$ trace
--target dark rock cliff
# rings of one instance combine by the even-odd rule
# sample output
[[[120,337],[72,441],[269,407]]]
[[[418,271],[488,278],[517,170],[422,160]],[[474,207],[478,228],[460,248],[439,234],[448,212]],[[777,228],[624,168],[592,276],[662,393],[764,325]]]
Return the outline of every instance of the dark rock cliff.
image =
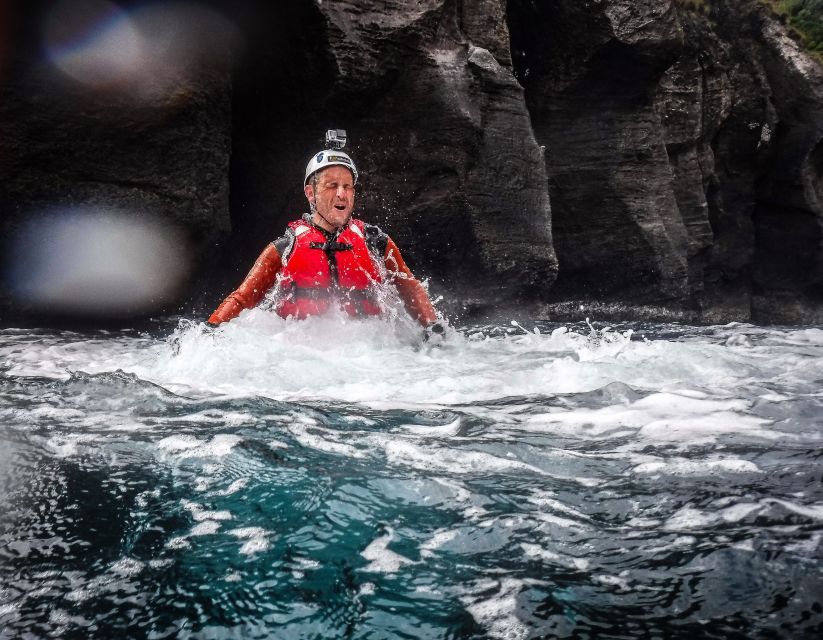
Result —
[[[820,322],[820,154],[822,102],[821,66],[800,51],[775,18],[759,2],[710,2],[695,10],[696,3],[634,2],[573,3],[509,1],[509,14],[517,76],[523,84],[537,139],[546,149],[555,246],[560,264],[553,300],[611,301],[631,304],[642,315],[642,307],[664,305],[676,315],[708,322],[752,319],[764,322]]]
[[[241,278],[260,249],[306,208],[301,189],[303,169],[326,127],[346,127],[363,180],[357,195],[359,216],[379,224],[395,238],[417,274],[428,279],[450,312],[489,313],[518,308],[531,315],[579,318],[579,304],[626,317],[674,317],[695,321],[822,322],[823,314],[821,222],[823,208],[823,72],[761,3],[750,0],[715,0],[710,2],[533,0],[310,1],[211,3],[236,28],[237,38],[213,33],[174,88],[136,100],[120,87],[80,87],[43,61],[41,41],[52,3],[20,5],[6,18],[20,38],[0,53],[0,162],[4,236],[8,238],[32,210],[81,202],[149,212],[188,228],[194,259],[191,286],[176,307],[204,314]],[[200,31],[215,26],[200,15]]]

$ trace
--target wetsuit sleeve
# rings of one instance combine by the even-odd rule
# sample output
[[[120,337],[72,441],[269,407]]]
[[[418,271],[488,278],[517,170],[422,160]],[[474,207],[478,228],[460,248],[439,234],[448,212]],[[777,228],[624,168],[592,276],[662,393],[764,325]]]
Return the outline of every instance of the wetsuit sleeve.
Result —
[[[269,244],[260,255],[240,286],[227,297],[212,314],[207,321],[211,324],[219,324],[230,320],[238,316],[241,311],[254,307],[262,300],[268,290],[275,284],[277,275],[282,265],[281,252],[285,243],[280,240]]]
[[[391,282],[395,285],[408,313],[422,325],[426,327],[438,321],[437,315],[426,291],[422,284],[416,279],[404,261],[398,247],[393,240],[384,234],[386,241],[385,247],[384,260]]]

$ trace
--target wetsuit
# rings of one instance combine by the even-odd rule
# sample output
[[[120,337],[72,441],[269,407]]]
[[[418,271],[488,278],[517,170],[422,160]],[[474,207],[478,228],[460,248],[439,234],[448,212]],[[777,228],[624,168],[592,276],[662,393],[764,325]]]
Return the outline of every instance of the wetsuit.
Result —
[[[437,322],[437,316],[425,290],[406,265],[396,244],[376,226],[354,219],[343,230],[333,234],[312,223],[307,213],[301,220],[290,223],[285,234],[267,246],[260,255],[241,285],[224,300],[207,321],[212,324],[219,324],[235,318],[242,310],[255,307],[274,285],[279,288],[275,310],[282,316],[303,318],[324,313],[335,300],[349,315],[377,315],[381,310],[372,294],[374,284],[382,279],[376,262],[382,259],[389,282],[395,286],[409,314],[425,327]]]

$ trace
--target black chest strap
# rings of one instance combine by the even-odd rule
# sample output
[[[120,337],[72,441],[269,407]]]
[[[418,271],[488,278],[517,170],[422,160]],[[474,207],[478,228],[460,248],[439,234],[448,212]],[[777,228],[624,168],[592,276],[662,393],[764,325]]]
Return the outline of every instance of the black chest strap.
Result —
[[[330,275],[335,288],[339,287],[339,282],[338,267],[336,257],[337,252],[341,251],[352,250],[354,245],[340,242],[330,239],[323,243],[314,241],[309,244],[310,248],[323,250],[327,257],[329,264]]]

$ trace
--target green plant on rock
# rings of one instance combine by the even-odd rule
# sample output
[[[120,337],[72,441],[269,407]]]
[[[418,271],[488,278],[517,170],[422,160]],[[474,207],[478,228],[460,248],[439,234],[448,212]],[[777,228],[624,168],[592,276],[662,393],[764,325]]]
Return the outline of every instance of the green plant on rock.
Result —
[[[777,13],[785,17],[788,23],[797,33],[807,49],[817,54],[818,59],[823,55],[823,0],[765,0]]]

